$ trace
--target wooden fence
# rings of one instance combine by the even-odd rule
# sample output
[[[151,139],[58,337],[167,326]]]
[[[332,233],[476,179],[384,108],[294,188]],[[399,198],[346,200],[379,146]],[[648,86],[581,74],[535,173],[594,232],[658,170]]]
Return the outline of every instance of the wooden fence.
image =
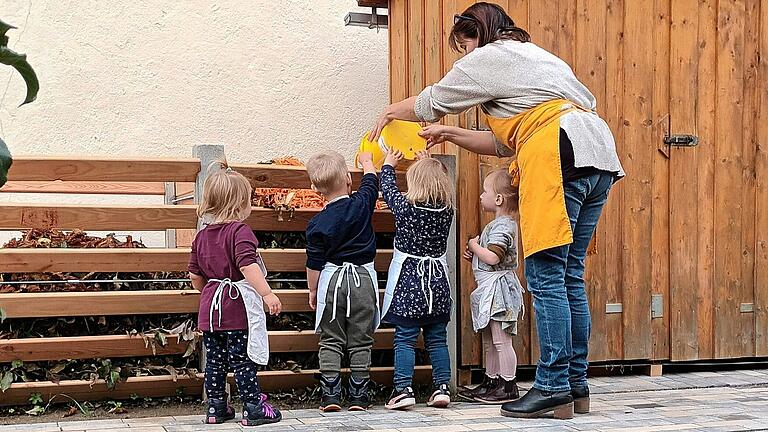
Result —
[[[130,272],[187,271],[190,233],[199,225],[194,205],[188,203],[194,189],[200,192],[205,170],[214,155],[223,153],[221,146],[197,146],[196,151],[200,158],[159,160],[17,157],[9,175],[10,181],[1,191],[46,193],[164,195],[166,205],[76,205],[55,203],[37,204],[0,204],[0,230],[46,228],[96,230],[168,230],[167,247],[140,249],[0,249],[0,269],[7,273],[64,272]],[[25,318],[197,313],[200,292],[189,290],[23,293],[0,294],[0,305],[9,319]],[[152,351],[140,336],[115,335],[10,339],[0,340],[0,362],[152,356]],[[103,379],[93,383],[79,380],[17,383],[0,396],[0,404],[24,404],[31,393],[40,393],[45,398],[62,392],[79,400],[127,397],[135,393],[143,397],[173,395],[180,390],[188,394],[201,391],[203,380],[198,377],[147,376],[130,377],[109,391]],[[232,166],[252,181],[253,187],[308,188],[309,182],[304,168],[259,164]],[[319,209],[298,209],[280,218],[273,209],[255,208],[247,221],[257,231],[304,231],[307,223]],[[317,351],[318,336],[311,331],[269,331],[270,348],[272,353]],[[268,249],[261,253],[270,272],[304,272],[306,256],[304,250]],[[289,371],[260,371],[260,382],[266,391],[312,384],[315,370]],[[309,312],[307,289],[274,290],[281,299],[284,312]],[[376,232],[394,232],[394,222],[390,211],[376,211],[373,222]],[[182,355],[187,346],[172,335],[166,347],[157,347],[156,355]],[[392,349],[394,329],[380,329],[375,336],[374,349]],[[377,271],[386,271],[392,256],[392,250],[379,250],[375,264]],[[372,368],[372,379],[387,382],[391,379],[392,367]],[[422,380],[431,374],[430,366],[418,366],[417,379]],[[358,184],[362,173],[355,171],[352,178]]]

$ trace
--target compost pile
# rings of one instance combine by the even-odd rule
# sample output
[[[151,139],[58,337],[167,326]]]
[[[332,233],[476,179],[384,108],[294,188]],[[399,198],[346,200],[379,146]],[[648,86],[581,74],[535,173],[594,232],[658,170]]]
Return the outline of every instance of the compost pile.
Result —
[[[323,208],[325,202],[321,195],[309,189],[262,188],[254,188],[252,198],[252,204],[257,207],[261,207],[287,210],[299,208]],[[264,163],[283,166],[305,166],[300,160],[294,157],[289,156],[271,160]],[[382,209],[386,208],[385,202],[381,199],[377,201],[376,209]]]

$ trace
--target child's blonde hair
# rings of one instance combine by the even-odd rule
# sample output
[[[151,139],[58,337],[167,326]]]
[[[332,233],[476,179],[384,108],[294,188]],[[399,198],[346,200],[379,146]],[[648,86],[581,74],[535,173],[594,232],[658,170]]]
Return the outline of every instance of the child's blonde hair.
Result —
[[[328,151],[326,152],[313,155],[308,161],[306,167],[309,178],[316,191],[324,195],[337,190],[345,186],[347,181],[347,176],[349,172],[344,157],[336,151]]]
[[[204,183],[202,198],[197,210],[198,217],[208,217],[208,223],[216,224],[235,221],[243,221],[249,216],[251,203],[252,187],[247,179],[241,174],[231,169],[225,161],[218,161],[211,164],[208,169],[209,174]]]
[[[454,194],[454,188],[448,176],[445,166],[439,160],[432,158],[425,158],[414,163],[409,167],[406,173],[406,178],[408,186],[408,190],[404,196],[413,204],[420,203],[425,203],[443,205],[453,208],[455,207]]]
[[[512,178],[507,169],[495,169],[486,176],[486,179],[490,181],[494,194],[501,195],[503,199],[502,208],[507,211],[512,212],[518,211],[519,207],[519,189],[512,185]]]

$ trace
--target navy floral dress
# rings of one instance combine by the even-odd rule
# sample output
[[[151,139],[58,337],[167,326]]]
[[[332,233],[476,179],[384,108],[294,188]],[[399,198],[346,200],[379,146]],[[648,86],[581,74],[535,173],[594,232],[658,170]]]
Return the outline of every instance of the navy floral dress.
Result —
[[[388,165],[383,166],[380,179],[384,199],[394,215],[396,228],[395,249],[411,255],[438,258],[446,253],[448,236],[454,213],[453,209],[440,204],[428,203],[414,205],[408,201],[398,189],[394,169]],[[423,265],[420,273],[418,260],[409,257],[405,260],[394,291],[394,295],[389,309],[383,318],[384,322],[406,326],[422,326],[449,321],[452,303],[447,275],[441,265],[439,272],[434,272],[430,281]],[[429,303],[422,290],[422,279],[425,287],[428,282],[433,294],[432,312],[429,311]]]

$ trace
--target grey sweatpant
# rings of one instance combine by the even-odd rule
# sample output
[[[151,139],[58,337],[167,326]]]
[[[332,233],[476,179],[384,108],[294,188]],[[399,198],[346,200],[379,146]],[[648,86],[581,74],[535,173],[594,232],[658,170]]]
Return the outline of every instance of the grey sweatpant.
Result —
[[[374,319],[376,312],[376,297],[378,293],[378,288],[364,267],[358,265],[357,270],[360,277],[360,287],[356,286],[353,276],[348,272],[344,274],[344,280],[338,290],[336,304],[334,305],[334,287],[343,270],[338,269],[331,279],[325,301],[326,305],[319,326],[320,331],[319,354],[320,373],[331,379],[340,373],[341,365],[345,350],[348,352],[352,374],[357,381],[369,378],[369,371],[371,360],[371,351],[374,339]],[[350,292],[350,306],[349,317],[347,317],[347,292]],[[334,306],[336,308],[336,318],[332,321]]]

